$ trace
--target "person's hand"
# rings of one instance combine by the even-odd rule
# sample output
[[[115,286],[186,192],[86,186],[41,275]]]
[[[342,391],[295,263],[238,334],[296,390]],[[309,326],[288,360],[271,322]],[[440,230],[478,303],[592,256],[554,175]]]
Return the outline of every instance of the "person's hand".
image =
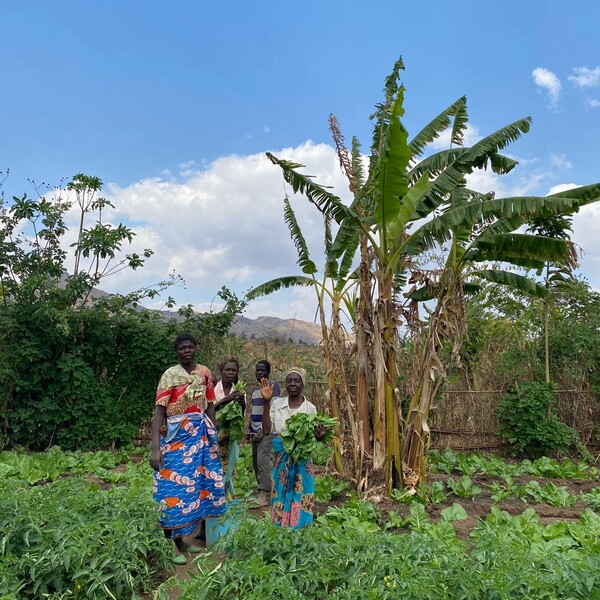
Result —
[[[245,397],[243,393],[238,391],[234,391],[215,403],[215,408],[216,410],[229,403],[233,401],[237,401],[244,409],[245,407],[246,401]]]
[[[314,434],[317,441],[321,441],[325,436],[327,432],[326,428],[325,427],[322,423],[320,423],[315,426]]]
[[[270,384],[267,378],[262,378],[258,384],[259,390],[262,396],[265,401],[269,401],[273,398],[274,392],[274,385]]]
[[[239,391],[236,391],[229,395],[232,396],[232,400],[238,402],[241,406],[244,410],[245,409],[246,403],[246,399],[245,394]]]
[[[257,443],[261,441],[264,436],[264,435],[261,430],[259,432],[252,435],[250,439],[252,440],[250,441]]]
[[[160,450],[153,450],[150,457],[149,462],[150,466],[155,470],[158,470],[164,466],[163,456]]]

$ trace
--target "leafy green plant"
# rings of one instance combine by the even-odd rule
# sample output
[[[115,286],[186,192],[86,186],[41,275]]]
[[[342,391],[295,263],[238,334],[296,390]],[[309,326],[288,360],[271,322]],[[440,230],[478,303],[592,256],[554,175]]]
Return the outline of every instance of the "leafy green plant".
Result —
[[[417,487],[417,493],[412,493],[405,490],[393,490],[391,496],[395,501],[406,504],[420,503],[423,504],[440,504],[446,500],[447,495],[444,491],[444,484],[440,481],[435,481],[430,484],[422,482]]]
[[[535,458],[558,451],[564,451],[576,440],[576,432],[558,419],[551,409],[554,404],[554,398],[553,394],[555,387],[551,384],[533,382],[517,386],[501,399],[497,411],[501,425],[498,433],[506,439],[516,454]]]
[[[482,489],[474,484],[470,476],[466,475],[458,480],[454,480],[453,478],[449,478],[446,483],[453,493],[462,498],[472,498],[481,493]]]
[[[504,485],[498,482],[493,482],[493,483],[488,485],[488,486],[492,493],[490,498],[496,503],[500,503],[508,499],[511,495],[511,490],[506,488]]]
[[[319,502],[328,502],[338,497],[349,488],[349,483],[330,475],[324,475],[315,477],[315,500]]]
[[[600,510],[600,487],[593,489],[589,492],[580,496],[581,500],[587,504],[591,506],[592,509],[597,511]]]
[[[296,462],[310,458],[333,438],[333,429],[337,423],[337,419],[318,414],[297,413],[286,421],[286,427],[281,436],[284,449],[292,459]],[[315,437],[315,428],[319,425],[323,425],[326,430],[326,434],[322,441],[317,441]]]
[[[575,495],[571,494],[565,486],[559,487],[549,481],[542,487],[538,481],[530,481],[519,490],[519,497],[529,496],[537,503],[541,503],[548,504],[552,506],[563,507],[570,507],[574,505],[577,499]]]
[[[583,462],[576,463],[569,458],[565,458],[561,461],[543,456],[534,461],[532,465],[528,468],[528,472],[534,475],[545,477],[549,477],[569,479],[584,479],[596,477],[598,471],[596,467],[593,467]]]
[[[166,540],[157,524],[157,512],[148,490],[149,478],[145,476],[132,481],[126,486],[105,490],[76,477],[66,478],[44,486],[30,486],[11,482],[0,485],[0,528],[3,534],[0,549],[0,597],[4,598],[13,593],[19,600],[48,597],[57,598],[124,599],[135,598],[152,589],[158,571],[169,569],[173,550],[171,543]]]
[[[439,524],[431,523],[422,505],[414,504],[407,519],[391,513],[384,527],[401,531],[388,532],[377,529],[370,520],[360,528],[350,519],[351,526],[342,527],[342,516],[359,518],[359,512],[333,512],[330,520],[320,519],[311,526],[298,531],[275,527],[268,519],[241,522],[239,528],[223,539],[218,550],[197,560],[198,571],[179,583],[181,600],[212,600],[237,597],[245,600],[323,598],[350,600],[357,598],[393,600],[399,599],[446,600],[478,598],[497,598],[584,599],[597,597],[600,590],[600,561],[597,541],[600,534],[600,518],[591,511],[584,512],[578,522],[542,526],[532,508],[514,517],[495,508],[490,515],[476,526],[468,543],[457,538],[452,522],[466,517],[465,509],[457,504],[443,510]],[[167,587],[174,585],[172,581],[157,591],[156,600],[167,600]]]

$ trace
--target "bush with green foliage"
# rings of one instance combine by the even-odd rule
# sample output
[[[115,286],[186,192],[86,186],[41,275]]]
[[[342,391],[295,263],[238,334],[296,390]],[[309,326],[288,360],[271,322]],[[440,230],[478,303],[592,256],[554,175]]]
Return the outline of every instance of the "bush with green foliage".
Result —
[[[117,486],[106,491],[80,477],[63,478],[51,484],[30,486],[13,478],[5,480],[0,486],[0,597],[26,600],[40,598],[104,600],[110,598],[117,600],[141,599],[142,594],[153,590],[158,572],[171,568],[173,546],[164,536],[158,524],[158,516],[149,489],[150,476],[147,463],[137,467],[137,477],[130,477],[127,486]]]
[[[553,453],[566,451],[575,440],[577,435],[575,431],[560,421],[552,411],[554,403],[554,386],[538,382],[532,382],[516,386],[505,396],[500,401],[497,411],[500,421],[499,434],[507,440],[514,453],[520,456],[535,458]]]
[[[175,318],[166,321],[162,313],[141,309],[140,301],[154,298],[172,284],[172,279],[125,295],[99,296],[94,291],[108,275],[127,269],[139,269],[153,252],[147,248],[142,255],[124,253],[123,245],[132,241],[135,233],[121,224],[113,226],[102,222],[102,212],[111,202],[97,196],[103,183],[96,177],[77,174],[65,189],[50,190],[40,198],[15,197],[7,204],[0,191],[0,446],[22,446],[39,451],[57,443],[65,449],[92,449],[126,444],[134,441],[142,420],[152,414],[156,385],[162,372],[176,361],[171,345],[177,334],[188,330],[198,341],[198,358],[211,367],[221,361],[223,340],[234,318],[245,305],[224,287],[218,292],[226,307],[220,312],[198,315],[189,306],[181,308]],[[80,222],[76,242],[67,246],[66,211],[78,207]],[[168,309],[174,306],[170,298],[164,303]],[[86,221],[96,224],[86,228]]]

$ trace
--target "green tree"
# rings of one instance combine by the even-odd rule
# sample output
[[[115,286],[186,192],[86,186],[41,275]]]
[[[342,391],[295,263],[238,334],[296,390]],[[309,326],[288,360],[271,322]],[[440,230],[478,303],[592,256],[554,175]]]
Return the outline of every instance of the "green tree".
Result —
[[[535,218],[527,229],[540,236],[560,239],[565,240],[570,240],[570,232],[572,232],[572,223],[570,217],[556,216]],[[544,282],[547,291],[550,292],[551,288],[559,285],[572,275],[572,269],[576,264],[567,265],[553,266],[549,261],[544,266]],[[544,297],[544,349],[545,381],[548,386],[551,382],[550,371],[549,342],[549,325],[550,313],[552,302],[552,295],[549,293]]]
[[[221,341],[244,304],[225,288],[218,292],[226,307],[217,313],[198,315],[189,307],[183,307],[167,321],[160,312],[144,310],[140,304],[144,299],[155,297],[175,282],[167,281],[123,295],[102,296],[90,302],[92,288],[106,276],[122,268],[140,268],[151,251],[146,251],[144,258],[133,253],[119,258],[121,247],[132,239],[133,233],[122,225],[105,226],[99,213],[109,203],[88,197],[100,191],[101,181],[78,174],[73,182],[82,201],[79,205],[82,217],[96,217],[96,225],[87,229],[84,220],[79,221],[79,236],[69,252],[65,242],[67,231],[63,217],[71,205],[60,192],[36,199],[23,196],[0,206],[0,276],[2,299],[0,306],[0,444],[21,445],[40,450],[56,443],[68,448],[95,448],[130,443],[138,432],[141,420],[151,414],[156,384],[163,370],[173,362],[172,341],[185,328],[197,336],[202,360],[214,365],[222,356]],[[68,273],[66,264],[75,265],[76,273]],[[167,308],[173,306],[172,299],[166,299]]]

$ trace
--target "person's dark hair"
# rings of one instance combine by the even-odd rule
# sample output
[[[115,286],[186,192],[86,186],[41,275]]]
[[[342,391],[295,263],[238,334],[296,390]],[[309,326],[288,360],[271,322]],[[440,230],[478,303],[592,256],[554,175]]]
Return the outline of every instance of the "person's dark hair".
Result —
[[[178,348],[183,342],[190,341],[194,346],[198,346],[195,338],[189,333],[183,333],[179,335],[178,335],[174,342],[174,349],[176,352]]]
[[[233,363],[238,367],[238,373],[240,369],[240,365],[237,359],[233,357],[229,357],[223,361],[219,364],[219,372],[220,374],[227,363]]]
[[[257,367],[260,365],[264,365],[266,369],[268,374],[270,374],[271,370],[271,366],[269,361],[265,359],[263,359],[258,361],[257,360],[256,367]]]

